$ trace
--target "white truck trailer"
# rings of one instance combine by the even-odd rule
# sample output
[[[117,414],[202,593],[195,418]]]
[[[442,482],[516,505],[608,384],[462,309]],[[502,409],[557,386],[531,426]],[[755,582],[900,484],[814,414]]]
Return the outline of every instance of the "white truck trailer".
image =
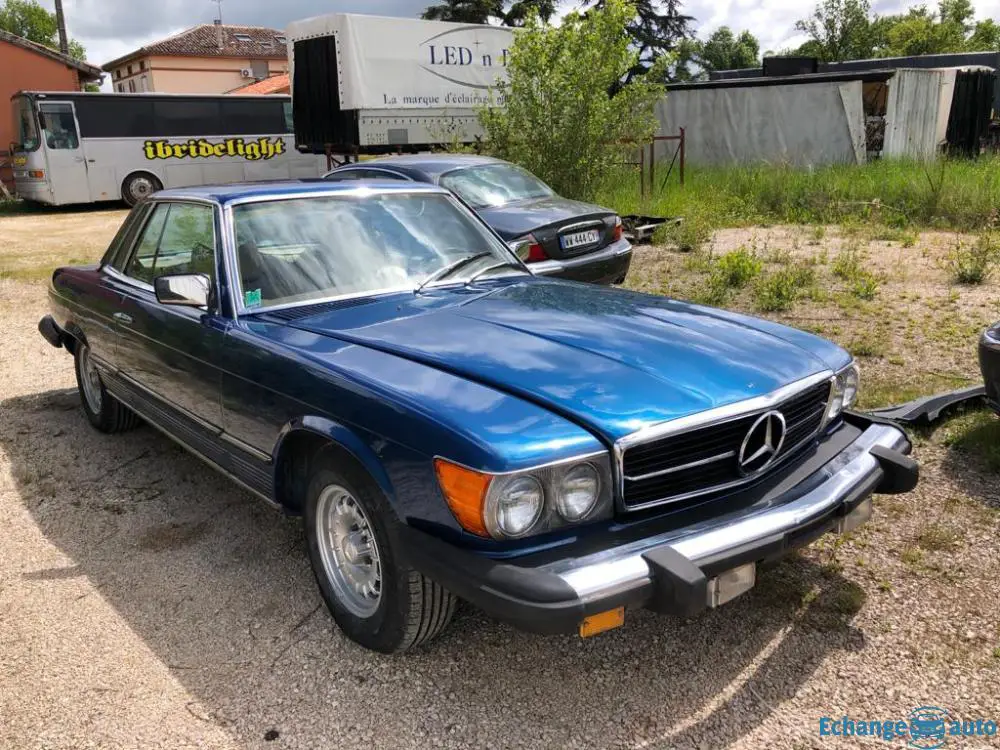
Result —
[[[510,28],[349,14],[333,14],[291,23],[287,32],[297,149],[307,152],[333,154],[372,154],[424,150],[434,144],[453,141],[470,142],[482,133],[474,109],[490,100],[490,90],[505,73],[513,32]]]

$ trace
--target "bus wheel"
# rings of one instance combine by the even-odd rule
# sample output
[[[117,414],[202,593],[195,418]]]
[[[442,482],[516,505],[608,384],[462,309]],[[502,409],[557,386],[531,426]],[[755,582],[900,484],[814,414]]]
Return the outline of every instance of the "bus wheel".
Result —
[[[153,193],[162,189],[162,183],[154,176],[148,173],[142,172],[136,172],[128,176],[124,181],[122,187],[122,198],[129,207],[133,207],[138,203],[148,197]]]

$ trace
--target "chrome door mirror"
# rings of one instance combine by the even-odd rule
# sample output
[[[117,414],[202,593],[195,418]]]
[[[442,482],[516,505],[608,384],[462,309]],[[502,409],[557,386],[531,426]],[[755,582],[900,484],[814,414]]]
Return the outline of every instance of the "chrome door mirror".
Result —
[[[162,304],[167,305],[198,307],[207,307],[211,294],[211,278],[205,274],[179,274],[162,276],[154,278],[154,285],[157,301]]]

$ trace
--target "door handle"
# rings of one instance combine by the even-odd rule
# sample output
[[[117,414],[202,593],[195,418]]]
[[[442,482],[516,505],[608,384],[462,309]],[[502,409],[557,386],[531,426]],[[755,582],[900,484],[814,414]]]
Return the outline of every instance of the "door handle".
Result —
[[[113,315],[114,319],[119,322],[125,325],[131,325],[133,321],[132,317],[124,313],[118,312]]]

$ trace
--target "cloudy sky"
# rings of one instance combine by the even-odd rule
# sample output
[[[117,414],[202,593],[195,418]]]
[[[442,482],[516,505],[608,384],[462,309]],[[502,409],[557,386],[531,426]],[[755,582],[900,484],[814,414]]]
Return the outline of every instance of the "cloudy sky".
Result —
[[[86,47],[90,62],[101,65],[145,44],[199,23],[207,23],[217,16],[216,0],[158,0],[151,2],[140,0],[63,0],[69,33]],[[760,40],[763,50],[778,49],[800,41],[793,28],[795,20],[806,14],[814,0],[687,0],[683,5],[684,11],[696,18],[699,36],[705,36],[720,25],[728,25],[735,29],[749,28]],[[224,22],[283,28],[291,21],[316,15],[335,12],[352,12],[382,15],[417,16],[432,0],[248,0],[222,0]],[[878,13],[895,13],[904,8],[920,4],[920,0],[874,0],[873,5]],[[997,17],[1000,13],[1000,0],[974,0],[979,17]],[[39,0],[44,5],[52,9],[54,0]],[[565,5],[572,6],[575,0],[566,0]],[[936,0],[928,0],[927,5],[936,5]]]

